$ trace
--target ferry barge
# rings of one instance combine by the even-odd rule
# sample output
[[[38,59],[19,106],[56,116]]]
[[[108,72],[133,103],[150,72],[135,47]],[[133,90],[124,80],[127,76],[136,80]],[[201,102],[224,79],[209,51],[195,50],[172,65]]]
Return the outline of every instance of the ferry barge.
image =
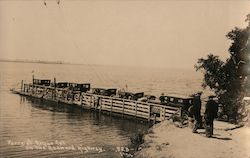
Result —
[[[24,96],[41,99],[47,101],[51,101],[60,104],[75,105],[81,107],[81,108],[97,110],[100,112],[107,112],[111,114],[116,113],[122,115],[132,116],[136,118],[157,122],[176,117],[183,123],[186,117],[186,112],[189,107],[192,106],[193,97],[177,96],[161,96],[159,101],[157,101],[155,96],[151,95],[146,95],[142,92],[136,93],[127,92],[123,91],[118,91],[114,88],[109,89],[99,88],[91,88],[91,83],[81,83],[59,82],[57,83],[55,77],[53,82],[48,79],[33,79],[32,83],[24,83],[21,80],[21,87],[18,89],[12,89],[12,92]]]

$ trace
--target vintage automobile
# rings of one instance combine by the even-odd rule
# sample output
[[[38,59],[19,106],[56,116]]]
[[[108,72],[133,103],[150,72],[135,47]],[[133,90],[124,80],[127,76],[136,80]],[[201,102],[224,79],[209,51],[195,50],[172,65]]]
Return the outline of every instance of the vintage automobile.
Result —
[[[58,82],[56,85],[57,88],[65,88],[69,87],[68,82]]]
[[[116,94],[117,89],[111,88],[107,89],[103,88],[92,88],[92,91],[89,93],[98,94],[96,95],[110,96],[115,96]]]
[[[88,83],[81,84],[77,83],[61,82],[58,82],[56,85],[57,88],[68,88],[70,90],[75,91],[86,92],[90,90],[90,84]]]
[[[90,90],[90,84],[88,83],[81,84],[77,83],[69,83],[69,87],[71,87],[68,89],[75,91],[86,92]]]
[[[153,95],[144,95],[144,96],[138,99],[138,101],[147,102],[152,102],[156,100],[156,97]]]
[[[138,99],[143,97],[144,96],[144,92],[134,93],[130,92],[126,92],[120,91],[118,94],[120,98],[129,99],[134,100],[138,100]]]
[[[160,96],[160,99],[159,97],[161,104],[166,105],[170,105],[174,107],[182,107],[183,110],[188,111],[189,107],[192,106],[193,102],[193,97],[188,96],[174,95],[170,95],[166,96]]]
[[[39,85],[50,86],[51,80],[45,80],[37,79],[33,79],[33,84],[35,85]]]

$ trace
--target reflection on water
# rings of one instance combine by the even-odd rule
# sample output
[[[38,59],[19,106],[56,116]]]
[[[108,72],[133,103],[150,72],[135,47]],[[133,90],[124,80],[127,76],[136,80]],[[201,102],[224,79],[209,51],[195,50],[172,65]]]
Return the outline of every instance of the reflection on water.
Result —
[[[180,94],[189,94],[200,89],[201,76],[191,71],[172,71],[161,69],[148,69],[140,68],[112,67],[108,66],[104,67],[87,65],[61,65],[45,64],[23,63],[6,63],[0,62],[0,153],[0,157],[95,157],[121,157],[119,152],[124,147],[130,147],[131,143],[129,138],[139,131],[145,131],[149,128],[147,124],[117,117],[112,117],[95,112],[62,105],[58,106],[47,102],[42,103],[36,100],[26,98],[10,93],[9,90],[23,79],[26,83],[31,81],[31,72],[34,71],[36,77],[51,79],[56,76],[57,81],[84,82],[90,83],[95,87],[107,87],[124,88],[127,84],[129,91],[143,91],[148,94],[158,95],[162,92]],[[45,143],[56,142],[56,141],[64,143],[58,146],[64,150],[49,150],[48,146],[38,146],[38,150],[26,145],[15,145],[14,142],[24,142],[24,144],[28,142],[33,142],[33,144],[41,142]],[[73,145],[74,148],[71,150],[65,147]],[[90,147],[98,147],[93,151]],[[78,147],[83,150],[73,150]],[[99,149],[104,149],[101,153]],[[87,146],[90,148],[86,151]]]
[[[42,103],[38,100],[30,99],[9,93],[1,93],[1,97],[12,98],[11,104],[6,98],[1,103],[1,127],[0,131],[1,137],[1,157],[28,157],[33,155],[41,157],[53,156],[74,157],[90,156],[93,157],[120,157],[119,152],[117,152],[117,147],[128,147],[130,150],[130,137],[134,135],[139,130],[145,131],[149,126],[145,123],[104,115],[97,112],[82,109],[76,106],[62,105],[58,105],[50,103]],[[59,147],[67,147],[73,145],[75,150],[71,149],[56,150],[52,152],[47,146],[43,149],[36,149],[34,145],[32,151],[29,146],[13,145],[9,142],[25,142],[27,145],[27,141],[33,142],[33,145],[37,142],[47,142],[45,143],[60,141],[65,143]],[[85,148],[90,148],[86,154]],[[80,146],[83,150],[77,150]],[[90,149],[95,146],[94,150]]]

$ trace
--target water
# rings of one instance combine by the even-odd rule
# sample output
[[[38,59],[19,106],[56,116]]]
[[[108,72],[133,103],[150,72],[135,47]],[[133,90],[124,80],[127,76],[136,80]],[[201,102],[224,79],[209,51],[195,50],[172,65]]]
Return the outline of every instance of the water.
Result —
[[[32,75],[32,71],[36,78],[51,79],[56,76],[57,81],[67,81],[74,82],[91,83],[92,87],[126,88],[130,91],[138,92],[143,91],[148,94],[153,94],[158,96],[163,92],[166,94],[176,94],[187,95],[195,92],[201,90],[200,85],[202,80],[201,75],[191,70],[170,70],[149,68],[120,67],[85,65],[68,65],[46,64],[22,63],[12,63],[0,62],[0,144],[0,157],[96,157],[121,157],[119,151],[128,149],[121,147],[127,147],[130,149],[131,143],[129,138],[139,131],[147,131],[148,125],[139,121],[128,120],[79,109],[75,108],[62,107],[58,108],[48,103],[42,103],[10,93],[9,89],[18,85],[22,79],[26,83],[31,81]],[[56,148],[48,148],[52,146]]]

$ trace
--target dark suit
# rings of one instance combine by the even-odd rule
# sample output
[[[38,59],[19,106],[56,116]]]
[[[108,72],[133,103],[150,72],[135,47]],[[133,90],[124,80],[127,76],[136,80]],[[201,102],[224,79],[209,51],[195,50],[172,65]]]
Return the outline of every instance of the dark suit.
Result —
[[[195,126],[194,124],[193,132],[196,132],[199,127],[201,127],[201,121],[202,123],[201,118],[201,111],[200,113],[201,109],[201,101],[200,96],[195,96],[193,99],[193,113],[195,121]]]
[[[206,128],[206,134],[209,138],[210,137],[213,135],[213,122],[216,117],[217,119],[218,105],[214,100],[210,99],[210,101],[209,99],[206,105],[205,115],[203,116],[205,116]]]

